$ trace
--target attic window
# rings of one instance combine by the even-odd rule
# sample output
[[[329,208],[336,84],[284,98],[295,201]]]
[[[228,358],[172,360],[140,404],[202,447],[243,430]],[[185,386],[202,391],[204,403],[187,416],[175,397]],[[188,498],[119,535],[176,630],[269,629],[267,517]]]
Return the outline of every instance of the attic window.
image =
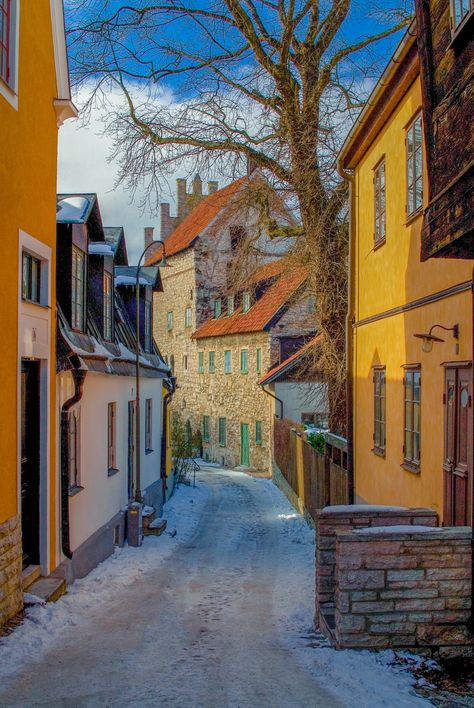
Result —
[[[214,303],[214,314],[215,318],[217,318],[221,316],[222,312],[222,302],[221,298],[217,298]]]
[[[112,321],[113,301],[112,278],[111,273],[104,272],[104,286],[103,321],[104,339],[110,341],[112,338]]]
[[[234,296],[229,296],[227,299],[227,315],[230,316],[234,313]]]
[[[251,299],[250,292],[248,291],[244,291],[242,297],[242,312],[246,314],[249,310],[251,306]]]

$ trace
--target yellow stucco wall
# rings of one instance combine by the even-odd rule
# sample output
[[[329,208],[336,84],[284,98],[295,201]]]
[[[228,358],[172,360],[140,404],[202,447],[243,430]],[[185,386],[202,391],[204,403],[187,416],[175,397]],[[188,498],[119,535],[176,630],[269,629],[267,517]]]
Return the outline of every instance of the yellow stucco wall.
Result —
[[[369,503],[431,506],[442,515],[443,497],[443,409],[444,371],[441,362],[471,359],[471,318],[472,297],[469,290],[430,304],[356,327],[353,331],[354,359],[354,454],[356,495]],[[420,246],[421,214],[407,223],[405,210],[406,192],[405,129],[421,107],[420,82],[416,79],[356,168],[354,187],[355,209],[355,320],[359,321],[448,288],[471,279],[472,261],[435,259],[420,263]],[[404,422],[403,365],[421,363],[421,468],[418,474],[402,469]],[[386,366],[386,453],[384,458],[372,453],[374,422],[373,365]],[[374,251],[373,169],[384,156],[386,167],[386,243]],[[432,353],[422,353],[421,340],[412,337],[415,332],[426,332],[436,322],[449,327],[456,323],[460,325],[459,351],[450,333],[435,332],[447,341],[433,345]],[[424,200],[427,196],[425,167],[424,182]]]
[[[55,274],[54,270],[56,237],[55,208],[57,150],[57,124],[53,101],[57,92],[49,0],[29,0],[21,3],[19,43],[18,111],[0,94],[0,230],[2,241],[2,292],[0,303],[2,333],[0,339],[0,409],[3,413],[0,429],[0,457],[3,463],[0,478],[0,523],[18,513],[17,423],[18,401],[17,397],[18,373],[18,246],[20,229],[49,246],[53,252],[51,268],[51,307],[52,317],[51,352],[50,501],[50,549],[51,563],[55,557],[55,461],[56,439],[54,407],[55,395],[54,325],[55,301]]]

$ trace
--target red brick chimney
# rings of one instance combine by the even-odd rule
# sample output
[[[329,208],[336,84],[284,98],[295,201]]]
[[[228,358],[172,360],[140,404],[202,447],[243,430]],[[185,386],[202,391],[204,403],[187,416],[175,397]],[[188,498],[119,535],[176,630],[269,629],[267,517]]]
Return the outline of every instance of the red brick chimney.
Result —
[[[208,191],[208,195],[210,195],[214,193],[218,190],[218,182],[216,181],[208,181],[207,185]]]
[[[145,227],[144,230],[144,245],[145,249],[149,244],[151,244],[154,239],[154,227]]]

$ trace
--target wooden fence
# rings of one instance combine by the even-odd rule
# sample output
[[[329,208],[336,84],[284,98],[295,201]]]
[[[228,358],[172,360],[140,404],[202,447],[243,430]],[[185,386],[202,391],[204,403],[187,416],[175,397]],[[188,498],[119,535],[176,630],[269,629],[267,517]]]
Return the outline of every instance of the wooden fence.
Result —
[[[275,424],[274,451],[275,463],[312,518],[315,519],[316,511],[330,505],[349,503],[349,491],[347,461],[347,442],[342,438],[328,434],[326,440],[326,449],[325,454],[319,453],[304,439],[299,431],[295,430],[294,425],[291,421],[276,419]]]

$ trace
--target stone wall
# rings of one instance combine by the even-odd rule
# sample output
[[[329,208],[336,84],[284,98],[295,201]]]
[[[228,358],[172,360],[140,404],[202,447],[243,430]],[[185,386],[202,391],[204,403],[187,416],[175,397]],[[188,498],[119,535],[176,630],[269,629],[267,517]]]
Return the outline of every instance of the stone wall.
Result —
[[[19,611],[23,606],[22,583],[22,564],[21,531],[20,521],[18,517],[13,517],[0,524],[0,626]]]
[[[352,505],[328,507],[316,512],[317,541],[316,546],[316,623],[320,625],[320,605],[334,602],[335,590],[336,540],[336,532],[347,531],[369,527],[377,527],[399,525],[420,525],[437,527],[437,513],[430,509],[409,509],[405,507],[372,506],[364,505]]]
[[[336,543],[337,568],[336,572],[335,637],[337,647],[434,647],[441,653],[459,653],[459,647],[469,647],[473,641],[468,626],[471,604],[471,530],[465,527],[427,529],[423,527],[394,526],[390,528],[359,530],[338,533]]]

